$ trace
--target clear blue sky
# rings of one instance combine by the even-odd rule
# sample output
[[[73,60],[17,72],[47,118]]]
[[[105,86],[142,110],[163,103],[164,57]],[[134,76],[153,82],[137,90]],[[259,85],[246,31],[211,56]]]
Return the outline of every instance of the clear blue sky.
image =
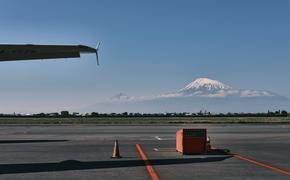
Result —
[[[0,8],[0,43],[71,44],[80,44],[96,46],[98,41],[103,42],[100,53],[101,66],[96,68],[95,55],[86,55],[79,59],[40,61],[6,62],[0,63],[1,100],[0,105],[0,112],[15,112],[56,111],[66,109],[73,109],[90,105],[121,92],[131,95],[154,95],[179,89],[194,79],[201,77],[207,77],[219,80],[236,88],[269,90],[285,96],[290,97],[290,1],[286,0],[225,0],[176,1],[136,0],[46,0],[2,0]]]

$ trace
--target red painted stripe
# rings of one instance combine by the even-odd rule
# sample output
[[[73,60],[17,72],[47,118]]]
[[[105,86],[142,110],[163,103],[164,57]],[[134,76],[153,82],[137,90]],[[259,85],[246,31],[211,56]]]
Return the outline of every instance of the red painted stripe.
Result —
[[[140,144],[136,144],[136,147],[138,151],[140,156],[144,162],[146,166],[147,171],[149,174],[152,180],[158,180],[160,179],[157,173],[154,169],[152,165],[151,165],[147,156],[143,150]]]
[[[290,176],[290,172],[286,170],[282,169],[278,167],[273,166],[268,164],[263,163],[248,157],[243,156],[238,154],[233,154],[229,153],[227,154],[232,155],[237,158],[241,160],[243,160],[249,162],[253,164],[267,168],[280,173]]]

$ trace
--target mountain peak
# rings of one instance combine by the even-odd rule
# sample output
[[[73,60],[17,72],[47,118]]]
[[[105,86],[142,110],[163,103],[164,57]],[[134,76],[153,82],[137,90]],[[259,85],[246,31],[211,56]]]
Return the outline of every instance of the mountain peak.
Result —
[[[183,91],[200,90],[226,90],[231,89],[231,87],[222,83],[222,82],[215,80],[214,80],[207,78],[198,78],[187,85],[182,89],[179,91]]]
[[[263,90],[239,89],[231,88],[230,86],[226,85],[219,81],[206,78],[198,78],[190,83],[181,90],[163,94],[150,96],[128,96],[122,93],[115,96],[104,103],[100,103],[100,105],[94,108],[99,110],[103,108],[107,111],[111,112],[114,108],[124,112],[176,112],[190,112],[199,110],[203,108],[207,108],[211,111],[226,112],[234,111],[239,112],[249,112],[264,111],[269,109],[286,108],[290,107],[290,101],[289,99],[271,92]]]

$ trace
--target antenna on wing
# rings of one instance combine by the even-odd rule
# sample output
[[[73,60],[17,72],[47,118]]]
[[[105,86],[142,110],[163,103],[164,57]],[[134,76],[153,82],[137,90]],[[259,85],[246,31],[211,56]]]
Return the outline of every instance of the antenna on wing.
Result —
[[[96,55],[97,65],[99,65],[99,58],[98,51],[101,43],[99,42],[96,48]]]

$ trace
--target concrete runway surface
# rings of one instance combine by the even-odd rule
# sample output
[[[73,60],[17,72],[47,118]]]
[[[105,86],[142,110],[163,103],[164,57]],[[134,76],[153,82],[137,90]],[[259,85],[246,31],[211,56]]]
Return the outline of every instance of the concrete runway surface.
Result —
[[[0,125],[0,180],[29,180],[33,179],[38,180],[58,179],[63,180],[130,179],[151,179],[150,174],[145,163],[150,163],[159,179],[244,179],[262,179],[290,179],[290,125],[212,125],[201,124],[197,125],[149,125],[145,126],[129,125],[37,125],[33,126],[25,125]],[[175,132],[181,128],[207,128],[208,134],[211,138],[211,144],[216,148],[225,148],[238,155],[221,154],[199,155],[181,155],[175,151]],[[120,151],[123,158],[119,159],[110,159],[115,138],[119,140]],[[136,148],[136,144],[140,144],[149,161],[142,161],[139,152]]]

